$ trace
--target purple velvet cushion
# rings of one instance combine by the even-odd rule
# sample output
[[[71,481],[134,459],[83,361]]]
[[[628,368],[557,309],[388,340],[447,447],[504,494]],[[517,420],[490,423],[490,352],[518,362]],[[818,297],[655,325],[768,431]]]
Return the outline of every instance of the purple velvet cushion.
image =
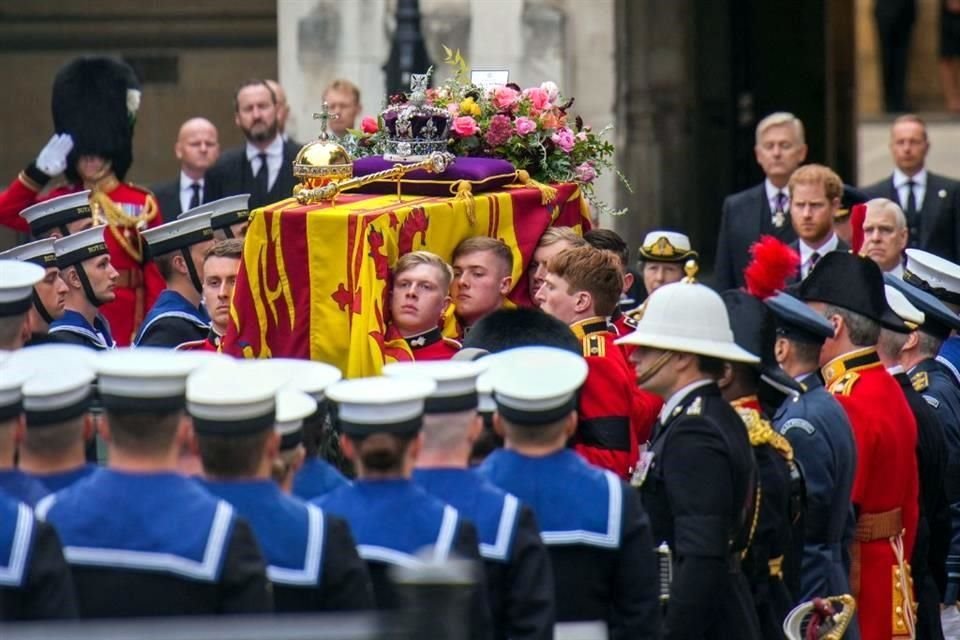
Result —
[[[498,190],[515,181],[515,168],[509,161],[489,158],[461,157],[456,159],[446,171],[440,174],[429,173],[425,170],[417,170],[409,173],[401,179],[401,187],[403,195],[452,196],[456,195],[456,182],[463,180],[470,182],[473,194]],[[370,156],[354,161],[353,177],[363,176],[392,168],[397,163],[388,161],[381,156]],[[396,193],[396,180],[381,180],[369,184],[353,191],[363,193]]]

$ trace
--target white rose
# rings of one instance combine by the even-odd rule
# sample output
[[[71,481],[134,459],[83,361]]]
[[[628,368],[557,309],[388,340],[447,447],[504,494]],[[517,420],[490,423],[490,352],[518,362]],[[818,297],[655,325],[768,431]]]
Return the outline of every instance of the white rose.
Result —
[[[540,87],[543,90],[547,92],[551,104],[555,104],[560,94],[558,86],[554,82],[550,81],[546,81],[541,84]]]
[[[141,91],[133,89],[127,89],[126,104],[128,115],[135,116],[140,106]]]

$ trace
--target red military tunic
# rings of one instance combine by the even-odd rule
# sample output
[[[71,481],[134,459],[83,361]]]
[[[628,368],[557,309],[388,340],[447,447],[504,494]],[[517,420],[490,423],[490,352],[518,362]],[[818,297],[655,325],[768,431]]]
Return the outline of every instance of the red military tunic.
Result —
[[[191,351],[222,352],[221,343],[223,337],[211,329],[206,338],[201,340],[188,341],[176,346],[174,350]]]
[[[439,328],[436,328],[424,333],[404,338],[411,350],[415,361],[426,361],[449,360],[460,350],[461,344],[457,341],[443,336]]]
[[[917,429],[914,417],[899,385],[881,364],[874,349],[868,348],[846,354],[831,361],[822,370],[827,389],[833,393],[849,417],[855,438],[857,458],[851,499],[858,513],[857,531],[851,549],[851,588],[857,600],[862,640],[878,640],[913,636],[913,600],[908,561],[912,553],[917,529],[919,489],[916,449]]]
[[[584,357],[589,367],[587,378],[581,390],[578,408],[579,422],[573,440],[573,448],[590,463],[614,472],[627,480],[638,458],[639,444],[648,440],[662,403],[659,398],[637,388],[633,370],[627,363],[619,347],[614,344],[615,337],[604,318],[594,317],[574,323],[571,328],[582,344]]]
[[[638,322],[632,317],[624,313],[618,308],[611,317],[610,322],[617,337],[623,337],[635,331]],[[625,360],[629,363],[629,358],[632,353],[636,349],[636,345],[618,345],[624,355]]]
[[[147,310],[151,307],[166,284],[153,262],[143,265],[142,242],[135,230],[111,225],[104,235],[113,266],[119,271],[119,277],[115,300],[102,306],[99,310],[107,319],[118,347],[130,345]],[[22,173],[0,195],[0,224],[22,232],[29,232],[29,227],[18,213],[25,208],[43,200],[80,191],[79,185],[68,185],[58,188],[38,199],[39,185]],[[96,187],[128,214],[139,215],[150,228],[162,224],[162,218],[156,201],[151,192],[108,176]]]

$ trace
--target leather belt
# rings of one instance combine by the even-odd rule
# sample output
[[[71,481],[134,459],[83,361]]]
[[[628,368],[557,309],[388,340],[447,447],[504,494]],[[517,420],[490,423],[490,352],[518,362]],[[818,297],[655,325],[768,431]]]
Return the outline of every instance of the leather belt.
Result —
[[[889,511],[878,513],[861,513],[858,517],[854,539],[859,542],[867,542],[892,538],[901,535],[903,531],[903,521],[901,507]]]
[[[574,442],[596,448],[627,452],[631,450],[629,418],[616,416],[587,419],[582,419],[579,423],[574,438]]]

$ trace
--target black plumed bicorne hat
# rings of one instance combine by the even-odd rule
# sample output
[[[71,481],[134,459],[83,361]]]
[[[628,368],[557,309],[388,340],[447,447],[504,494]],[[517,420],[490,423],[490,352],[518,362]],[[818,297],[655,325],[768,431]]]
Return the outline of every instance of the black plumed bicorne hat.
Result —
[[[104,56],[89,56],[74,59],[59,70],[55,77],[52,90],[52,112],[55,132],[71,134],[74,142],[65,173],[68,179],[75,182],[79,180],[76,170],[77,158],[86,155],[96,155],[110,160],[117,179],[123,180],[132,163],[132,138],[135,119],[140,99],[140,84],[132,68],[126,63],[118,59]]]
[[[833,251],[823,256],[800,286],[799,297],[806,302],[821,302],[848,310],[888,326],[902,325],[903,321],[890,309],[886,301],[883,274],[878,265],[868,258],[845,252]]]

